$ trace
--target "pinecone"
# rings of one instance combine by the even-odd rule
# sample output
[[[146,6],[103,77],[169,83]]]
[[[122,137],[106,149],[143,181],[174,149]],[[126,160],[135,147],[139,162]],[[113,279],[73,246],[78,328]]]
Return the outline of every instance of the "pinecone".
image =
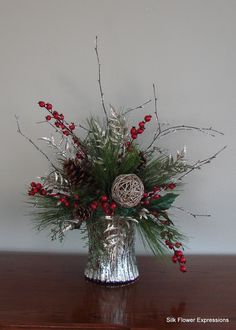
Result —
[[[88,220],[91,217],[92,213],[92,212],[90,208],[86,206],[81,206],[76,209],[75,208],[74,214],[74,218],[82,221]]]
[[[72,186],[74,186],[74,187],[79,185],[83,182],[88,182],[88,177],[89,177],[84,168],[81,162],[80,163],[75,160],[71,159],[69,159],[64,162],[64,172],[67,179],[68,179]]]
[[[86,221],[87,220],[91,217],[92,212],[90,208],[85,206],[81,206],[77,208],[76,208],[74,212],[74,218],[75,222],[73,224],[73,229],[79,229],[81,226],[82,222]]]

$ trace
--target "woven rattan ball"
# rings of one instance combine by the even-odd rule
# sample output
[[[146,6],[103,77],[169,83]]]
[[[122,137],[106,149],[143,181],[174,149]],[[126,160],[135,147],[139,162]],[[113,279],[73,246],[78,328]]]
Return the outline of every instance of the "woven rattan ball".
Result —
[[[113,183],[112,188],[112,198],[119,204],[123,207],[133,207],[139,204],[143,196],[144,190],[144,186],[141,180],[137,175],[133,174],[123,174],[118,176],[117,176]]]

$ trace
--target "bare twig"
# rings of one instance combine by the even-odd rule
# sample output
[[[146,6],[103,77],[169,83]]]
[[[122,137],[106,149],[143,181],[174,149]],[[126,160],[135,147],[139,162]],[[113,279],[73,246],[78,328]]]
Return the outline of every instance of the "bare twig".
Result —
[[[150,149],[156,140],[168,134],[173,133],[177,131],[180,131],[185,130],[183,131],[190,130],[194,130],[202,133],[207,134],[213,137],[215,137],[215,135],[214,133],[222,135],[224,135],[225,134],[221,132],[212,128],[213,127],[205,128],[201,128],[189,125],[177,125],[175,126],[169,127],[159,132],[155,135],[153,140],[149,146],[148,145],[147,150]]]
[[[214,159],[216,158],[218,154],[219,154],[224,150],[225,150],[227,146],[225,146],[222,148],[217,152],[213,155],[203,160],[200,160],[195,163],[196,164],[191,165],[191,168],[186,172],[178,178],[176,179],[179,180],[180,180],[193,171],[197,169],[199,169],[204,165],[209,163]]]
[[[22,136],[36,148],[49,162],[51,165],[55,170],[59,171],[58,169],[52,162],[47,155],[47,154],[42,151],[32,140],[33,139],[31,139],[24,134],[23,134],[21,130],[19,120],[19,116],[18,118],[15,114],[15,116],[17,127],[17,132]]]
[[[105,114],[107,125],[108,123],[108,116],[104,101],[104,95],[101,82],[101,65],[98,52],[98,46],[97,44],[98,38],[96,35],[96,39],[95,50],[97,59],[98,67],[98,81],[100,93],[102,106]]]
[[[152,99],[150,99],[148,100],[142,104],[134,107],[128,108],[126,112],[124,113],[125,115],[130,112],[138,109],[141,109],[146,105],[152,101]]]
[[[171,206],[171,208],[174,208],[179,210],[195,218],[200,217],[211,217],[211,215],[209,214],[196,214],[187,210],[186,210],[182,207],[175,206]]]
[[[161,127],[159,119],[157,112],[157,101],[156,90],[155,85],[153,82],[153,86],[154,102],[154,109],[155,107],[154,113],[156,118],[157,124],[157,130],[156,134],[160,133],[161,131]]]

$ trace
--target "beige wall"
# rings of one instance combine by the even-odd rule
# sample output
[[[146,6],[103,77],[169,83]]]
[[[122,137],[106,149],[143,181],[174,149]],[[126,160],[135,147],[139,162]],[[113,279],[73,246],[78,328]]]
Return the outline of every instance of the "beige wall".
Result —
[[[212,164],[186,178],[187,185],[176,204],[197,213],[211,213],[213,217],[195,219],[175,211],[174,219],[190,237],[189,253],[235,253],[235,234],[236,230],[235,207],[236,164],[235,145],[236,110],[236,63],[236,1],[232,0],[47,0],[0,0],[0,133],[1,137],[0,188],[0,250],[11,250],[79,251],[82,245],[77,232],[70,232],[64,244],[50,242],[45,233],[38,235],[33,232],[30,220],[24,216],[27,210],[22,207],[23,194],[29,181],[46,171],[48,164],[35,150],[16,133],[14,114],[18,114],[26,132],[35,139],[49,133],[48,127],[34,124],[42,118],[36,103],[40,98],[50,101],[70,119],[83,122],[90,112],[102,115],[97,84],[97,69],[94,48],[95,35],[99,35],[99,44],[106,101],[117,106],[129,106],[141,103],[152,96],[152,81],[158,85],[159,97],[158,111],[161,119],[173,124],[182,123],[206,127],[212,126],[225,132],[225,136],[213,139],[196,133],[180,134],[162,140],[162,145],[174,150],[186,144],[189,159],[195,160],[206,157],[227,143],[229,148]],[[130,123],[137,121],[142,115],[141,111],[130,118]],[[144,111],[148,113],[154,110],[151,105]],[[146,133],[146,142],[151,137]],[[139,244],[138,251],[143,252]]]

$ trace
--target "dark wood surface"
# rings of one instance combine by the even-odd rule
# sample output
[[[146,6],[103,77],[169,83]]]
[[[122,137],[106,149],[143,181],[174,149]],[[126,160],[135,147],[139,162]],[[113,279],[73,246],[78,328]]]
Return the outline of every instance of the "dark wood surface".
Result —
[[[0,253],[0,329],[32,329],[36,330],[43,329],[113,329],[206,329],[236,329],[236,256],[188,256],[188,272],[184,274],[180,273],[176,265],[158,260],[153,257],[138,257],[140,276],[139,280],[133,284],[128,286],[111,288],[92,283],[84,278],[83,271],[86,261],[86,257],[77,255]],[[167,323],[167,317],[197,318],[229,318],[230,323],[182,323]]]

